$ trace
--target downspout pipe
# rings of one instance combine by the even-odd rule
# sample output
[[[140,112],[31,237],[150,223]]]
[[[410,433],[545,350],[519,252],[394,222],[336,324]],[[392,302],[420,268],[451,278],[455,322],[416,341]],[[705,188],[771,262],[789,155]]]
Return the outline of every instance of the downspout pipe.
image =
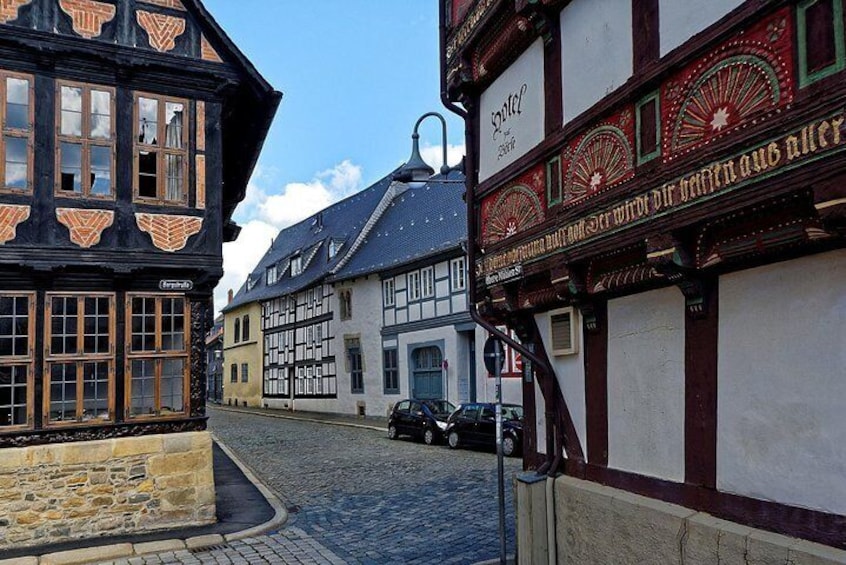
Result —
[[[475,268],[475,259],[476,255],[475,238],[477,227],[475,212],[475,188],[477,184],[476,165],[473,151],[467,151],[465,162],[465,181],[466,185],[465,198],[467,209],[467,255],[469,287],[468,291],[469,313],[476,323],[526,358],[532,361],[536,367],[542,368],[550,378],[554,378],[555,373],[548,360],[537,355],[528,348],[516,341],[479,315],[477,308],[477,280]],[[475,142],[473,133],[475,126],[475,120],[468,111],[456,105],[449,97],[446,81],[447,62],[446,57],[446,4],[441,0],[439,7],[441,83],[441,101],[446,108],[463,119],[465,123],[465,148],[472,148]],[[554,456],[551,452],[546,454],[546,463],[541,467],[554,473],[560,463],[562,449],[557,445]],[[546,422],[547,445],[556,443],[555,423]],[[555,402],[551,398],[544,402]]]

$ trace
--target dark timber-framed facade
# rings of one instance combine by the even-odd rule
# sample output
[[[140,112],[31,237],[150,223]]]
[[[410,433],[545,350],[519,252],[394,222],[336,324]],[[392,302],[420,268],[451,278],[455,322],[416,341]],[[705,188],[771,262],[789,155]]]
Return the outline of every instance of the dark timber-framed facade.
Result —
[[[59,452],[71,442],[80,453],[102,451],[102,464],[119,466],[124,447],[141,436],[157,437],[160,446],[190,432],[201,460],[205,434],[205,336],[211,324],[211,293],[222,273],[222,242],[236,238],[239,229],[229,219],[241,198],[281,96],[271,88],[220,29],[199,1],[191,0],[22,0],[4,3],[0,12],[0,66],[2,78],[3,166],[0,195],[0,448],[9,462],[36,445]],[[83,527],[67,513],[54,514],[58,531],[69,537],[95,536],[101,526],[117,532],[166,526],[179,519],[162,511],[140,520],[150,509],[140,504],[134,517],[106,526],[100,520]],[[181,511],[183,521],[198,523],[214,518],[213,506],[193,500],[197,513]],[[32,544],[25,525],[12,522],[2,538]],[[40,479],[35,468],[22,468],[20,487],[38,491]],[[151,480],[156,472],[150,461],[166,452],[147,451],[145,478]],[[127,492],[139,487],[130,480],[113,487]],[[60,534],[38,535],[42,543]]]
[[[660,0],[634,0],[630,2],[442,0],[443,102],[467,119],[471,289],[474,306],[487,324],[505,324],[535,351],[525,351],[538,377],[523,387],[527,414],[544,415],[546,437],[534,437],[536,453],[526,456],[526,467],[567,474],[556,486],[563,499],[580,488],[578,479],[657,499],[753,527],[843,548],[846,493],[837,486],[842,450],[831,443],[832,432],[843,427],[842,330],[844,219],[843,162],[846,116],[843,112],[844,18],[841,0],[695,2]],[[603,547],[639,552],[605,531]],[[559,542],[559,555],[579,561],[577,545]],[[545,405],[532,407],[536,383]],[[571,519],[563,502],[557,513]]]

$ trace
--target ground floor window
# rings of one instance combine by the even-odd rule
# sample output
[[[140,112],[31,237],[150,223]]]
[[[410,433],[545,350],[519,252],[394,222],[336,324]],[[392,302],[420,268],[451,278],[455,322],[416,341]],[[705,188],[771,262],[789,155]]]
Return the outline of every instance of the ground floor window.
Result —
[[[127,414],[132,418],[164,416],[183,414],[188,396],[189,370],[189,357],[188,344],[190,340],[187,322],[190,318],[188,300],[181,296],[128,294],[127,299],[127,335],[131,344],[127,355]]]
[[[34,347],[33,336],[35,325],[35,293],[0,293],[0,430],[31,426],[32,415],[32,399],[33,351]]]
[[[275,366],[267,368],[264,373],[264,395],[275,397],[290,397],[290,380],[288,377],[288,368]]]
[[[397,353],[397,349],[387,349],[383,351],[384,388],[385,394],[400,394],[399,385],[398,370]]]
[[[46,316],[45,404],[48,408],[46,415],[48,424],[84,423],[94,421],[113,421],[114,403],[114,347],[115,299],[113,294],[64,294],[48,293],[46,297]]]
[[[337,396],[337,383],[335,375],[324,375],[323,366],[319,364],[297,367],[294,380],[294,393],[297,398],[324,398]]]

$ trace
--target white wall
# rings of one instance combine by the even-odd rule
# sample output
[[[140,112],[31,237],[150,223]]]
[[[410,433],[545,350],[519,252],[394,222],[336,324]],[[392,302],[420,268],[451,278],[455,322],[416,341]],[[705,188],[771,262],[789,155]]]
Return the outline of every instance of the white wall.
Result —
[[[745,0],[659,0],[660,53],[662,57],[685,42],[692,36],[702,31],[742,4]]]
[[[485,342],[488,337],[488,332],[484,329],[478,326],[475,334],[476,340],[476,372],[477,402],[495,402],[496,398],[495,393],[495,378],[488,376],[487,370],[484,364],[484,359],[483,355]],[[504,403],[508,403],[523,404],[522,387],[522,378],[514,377],[502,378],[502,399]]]
[[[578,352],[574,355],[560,356],[550,356],[550,360],[573,420],[579,439],[588,458],[586,436],[586,406],[585,385],[584,342],[581,327],[581,319],[580,315],[574,315],[574,321],[578,328],[579,338]],[[553,350],[550,325],[550,314],[548,313],[537,314],[535,318],[545,349],[549,352]],[[545,452],[545,420],[542,396],[538,388],[537,396],[538,439],[539,449]]]
[[[483,181],[515,161],[543,140],[545,131],[544,124],[545,109],[544,100],[544,52],[542,39],[538,39],[482,93],[480,104],[480,139],[479,180]]]
[[[718,489],[757,498],[846,515],[846,312],[846,249],[726,275],[720,279],[718,394]]]
[[[684,452],[685,380],[684,363],[685,307],[683,295],[677,288],[671,287],[608,301],[608,365],[609,467],[674,481],[684,481]]]
[[[573,0],[561,13],[563,106],[564,110],[564,123],[569,122],[627,81],[633,73],[633,41],[631,0]]]

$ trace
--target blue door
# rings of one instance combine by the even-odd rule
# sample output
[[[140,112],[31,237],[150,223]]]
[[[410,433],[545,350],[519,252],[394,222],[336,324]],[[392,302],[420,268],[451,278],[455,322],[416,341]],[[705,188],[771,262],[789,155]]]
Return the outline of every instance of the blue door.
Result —
[[[431,346],[415,349],[412,353],[412,392],[414,397],[418,399],[443,399],[443,388],[442,369],[443,355],[438,347]]]

